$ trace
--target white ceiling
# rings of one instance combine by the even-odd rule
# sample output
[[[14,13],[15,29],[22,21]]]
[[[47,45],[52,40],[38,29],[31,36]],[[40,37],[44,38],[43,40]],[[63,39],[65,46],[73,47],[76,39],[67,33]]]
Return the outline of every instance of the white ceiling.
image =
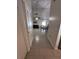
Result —
[[[34,13],[38,13],[38,16],[42,18],[41,19],[45,20],[49,18],[50,12],[50,10],[51,0],[32,0],[32,12],[34,16]]]
[[[33,7],[37,7],[38,6],[40,8],[50,8],[50,4],[51,0],[32,0],[33,4]]]

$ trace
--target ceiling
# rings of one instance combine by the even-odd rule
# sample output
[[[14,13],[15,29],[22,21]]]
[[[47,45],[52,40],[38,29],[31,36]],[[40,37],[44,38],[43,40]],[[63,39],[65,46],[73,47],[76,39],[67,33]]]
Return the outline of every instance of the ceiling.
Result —
[[[40,17],[41,20],[47,20],[48,19],[50,14],[50,10],[51,0],[32,0],[32,13],[33,15],[31,16],[34,16],[36,12],[38,15],[36,16]]]

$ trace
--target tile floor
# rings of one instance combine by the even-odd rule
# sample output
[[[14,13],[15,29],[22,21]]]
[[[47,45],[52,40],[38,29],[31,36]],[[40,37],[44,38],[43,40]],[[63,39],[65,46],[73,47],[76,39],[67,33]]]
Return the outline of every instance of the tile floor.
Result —
[[[53,49],[48,41],[46,37],[46,33],[44,32],[42,32],[38,30],[34,30],[34,38],[32,46],[30,52],[26,55],[25,59],[61,59],[61,52]]]

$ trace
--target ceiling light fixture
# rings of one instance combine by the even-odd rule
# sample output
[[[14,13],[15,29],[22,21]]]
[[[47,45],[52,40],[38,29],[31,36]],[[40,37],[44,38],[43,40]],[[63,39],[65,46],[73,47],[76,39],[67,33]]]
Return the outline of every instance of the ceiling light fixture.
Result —
[[[35,20],[38,20],[38,17],[36,17]]]

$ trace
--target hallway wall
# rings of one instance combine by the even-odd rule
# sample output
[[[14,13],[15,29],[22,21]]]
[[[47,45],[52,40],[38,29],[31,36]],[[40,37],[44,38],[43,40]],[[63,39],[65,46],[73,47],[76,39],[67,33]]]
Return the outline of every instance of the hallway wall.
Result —
[[[30,47],[32,46],[33,36],[33,26],[32,13],[32,9],[31,0],[23,0],[23,3],[25,7],[25,11],[26,15],[24,16],[28,17],[26,19],[26,25],[28,28],[28,35],[29,39],[28,39]],[[30,50],[31,49],[27,50],[30,51]]]
[[[24,59],[27,52],[30,47],[30,44],[28,40],[28,32],[27,31],[28,29],[26,25],[28,25],[24,22],[26,22],[26,18],[24,8],[23,9],[24,6],[22,0],[17,0],[17,59]]]
[[[55,18],[55,19],[49,22],[49,27],[48,31],[47,36],[52,46],[55,47],[56,42],[59,29],[61,20],[61,0],[55,0],[55,3],[54,0],[52,0],[51,5],[51,7],[50,16]]]

